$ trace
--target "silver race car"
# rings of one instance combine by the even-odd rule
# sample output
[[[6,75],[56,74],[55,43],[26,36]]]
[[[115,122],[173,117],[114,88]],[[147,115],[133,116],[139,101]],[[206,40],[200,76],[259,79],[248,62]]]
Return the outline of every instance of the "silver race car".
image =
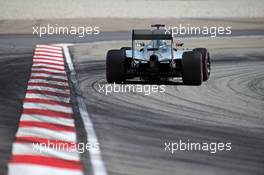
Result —
[[[184,44],[178,43],[174,46],[173,38],[171,33],[172,32],[164,29],[164,25],[157,24],[150,26],[155,29],[147,30],[132,30],[132,47],[126,47],[116,50],[109,50],[106,57],[106,78],[108,83],[121,83],[139,76],[140,79],[167,79],[177,77],[182,77],[183,83],[189,85],[201,85],[202,81],[207,81],[210,75],[211,65],[209,52],[206,48],[184,49],[180,47]]]

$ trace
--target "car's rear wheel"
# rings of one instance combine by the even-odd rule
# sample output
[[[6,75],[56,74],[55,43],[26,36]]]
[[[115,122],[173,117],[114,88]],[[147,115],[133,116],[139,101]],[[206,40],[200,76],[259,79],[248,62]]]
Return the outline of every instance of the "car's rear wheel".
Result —
[[[211,70],[211,66],[210,55],[207,49],[205,48],[196,48],[194,49],[193,50],[193,51],[197,51],[201,53],[202,55],[203,72],[203,81],[207,81],[209,78]]]
[[[201,85],[203,78],[202,60],[202,56],[199,52],[195,51],[187,51],[189,52],[184,52],[182,58],[182,75],[183,83],[187,85]]]
[[[121,82],[125,81],[125,56],[123,51],[121,50],[110,50],[107,52],[106,61],[106,78],[108,83],[113,83],[113,82],[117,83],[121,83]]]
[[[121,50],[125,50],[123,51],[127,50],[131,50],[133,48],[129,47],[121,47],[120,51]]]

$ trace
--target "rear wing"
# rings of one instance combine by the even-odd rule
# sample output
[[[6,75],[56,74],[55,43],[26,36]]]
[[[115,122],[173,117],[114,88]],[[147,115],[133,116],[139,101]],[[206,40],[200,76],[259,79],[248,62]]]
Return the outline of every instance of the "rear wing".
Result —
[[[164,29],[148,30],[142,30],[138,29],[136,30],[132,30],[132,40],[172,40],[173,38],[171,33],[172,33],[169,29],[169,31]]]
[[[135,40],[170,40],[171,42],[171,48],[173,43],[172,30],[159,29],[159,27],[163,27],[165,25],[154,25],[151,27],[157,27],[157,29],[153,30],[142,30],[138,29],[136,30],[132,30],[132,57],[134,60]],[[171,49],[171,55],[173,59],[173,49]]]

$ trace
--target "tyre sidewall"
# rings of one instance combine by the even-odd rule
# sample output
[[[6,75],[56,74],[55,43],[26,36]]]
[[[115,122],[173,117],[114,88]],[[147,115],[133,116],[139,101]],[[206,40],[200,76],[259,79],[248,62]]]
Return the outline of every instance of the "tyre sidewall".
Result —
[[[209,69],[208,65],[209,57],[209,53],[207,49],[205,48],[196,48],[192,50],[195,51],[202,53],[200,54],[202,54],[202,58],[203,72],[203,81],[207,81],[209,79],[209,75],[208,70]]]

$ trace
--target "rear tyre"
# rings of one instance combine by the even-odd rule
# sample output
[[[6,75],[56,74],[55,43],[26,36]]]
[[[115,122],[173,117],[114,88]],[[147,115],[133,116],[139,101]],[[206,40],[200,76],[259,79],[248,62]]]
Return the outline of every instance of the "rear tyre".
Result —
[[[202,83],[203,77],[202,60],[202,56],[199,52],[193,51],[187,51],[189,52],[184,52],[182,58],[182,75],[183,83],[187,85],[201,85]]]
[[[114,83],[112,82],[118,83],[123,83],[121,82],[125,81],[125,55],[123,51],[121,50],[110,50],[107,52],[106,61],[106,78],[108,83]]]
[[[133,48],[129,47],[121,47],[120,51],[121,50],[125,50],[123,51],[127,50],[131,50]]]
[[[205,48],[196,48],[192,50],[195,51],[196,51],[201,53],[202,55],[203,72],[203,81],[207,81],[209,78],[211,69],[211,65],[210,56],[208,50]]]

